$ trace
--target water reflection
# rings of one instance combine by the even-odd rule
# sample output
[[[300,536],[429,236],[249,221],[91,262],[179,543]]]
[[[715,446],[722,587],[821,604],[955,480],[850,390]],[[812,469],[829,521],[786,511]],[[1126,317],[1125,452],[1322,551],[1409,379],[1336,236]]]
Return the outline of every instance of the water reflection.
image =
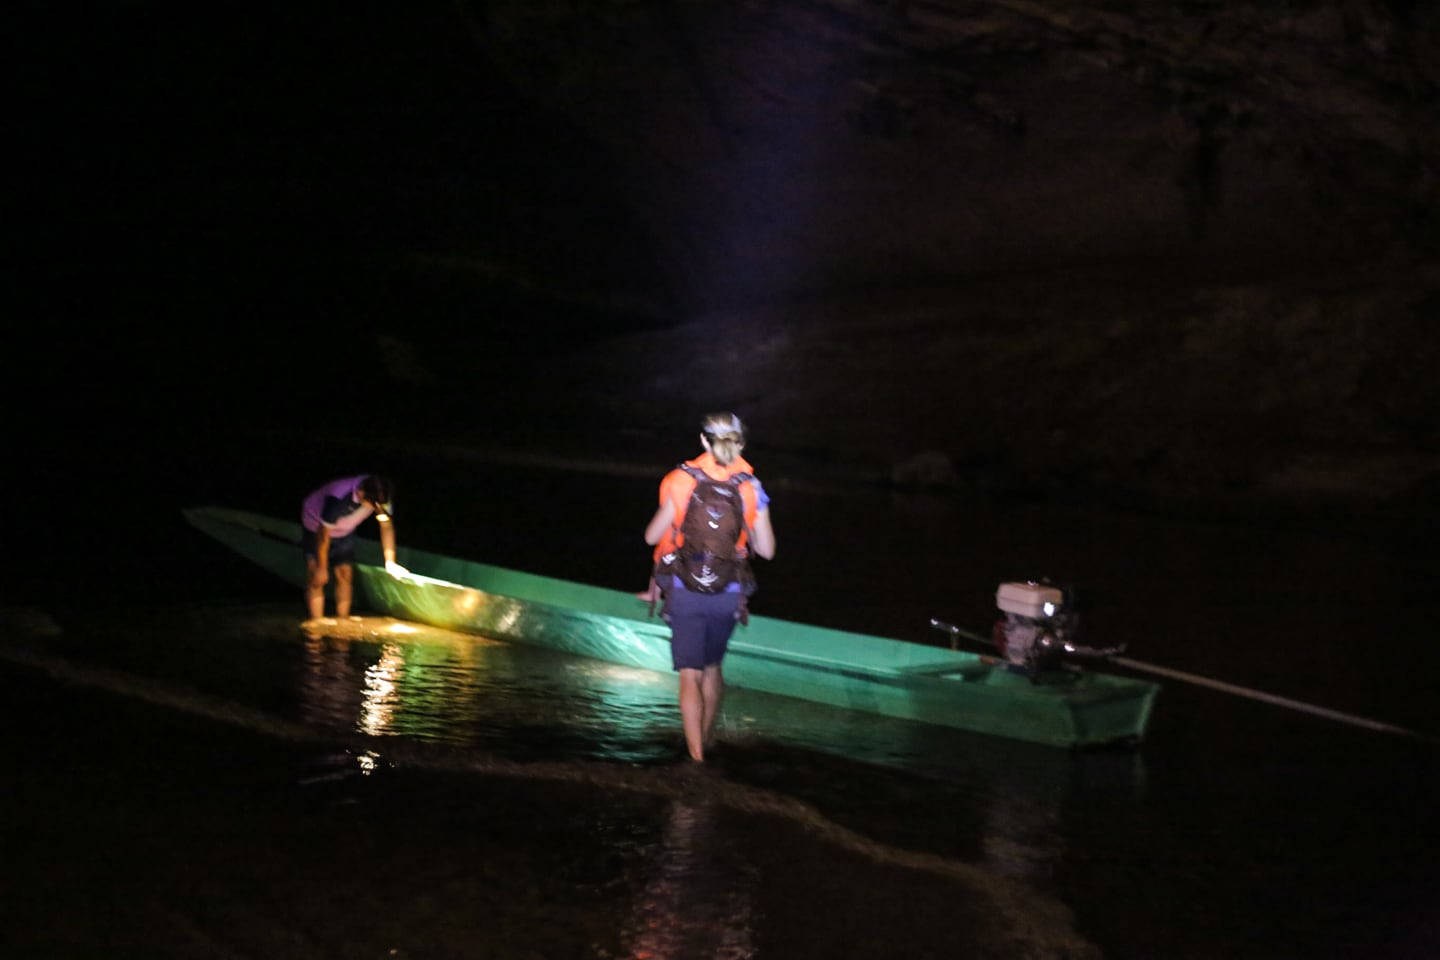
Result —
[[[379,660],[365,671],[361,710],[357,728],[362,732],[374,735],[383,734],[390,728],[399,699],[396,694],[397,682],[404,668],[404,660],[399,645],[388,643],[382,647]]]
[[[1132,753],[1081,755],[736,688],[730,689],[717,729],[723,746],[725,777],[808,799],[823,813],[873,838],[906,849],[934,850],[1018,879],[1047,881],[1064,859],[1069,808],[1100,789],[1118,809],[1131,808],[1142,777],[1141,759]],[[649,765],[674,763],[682,754],[682,741],[671,676],[535,647],[526,647],[378,618],[306,631],[300,687],[301,713],[308,722],[369,735],[428,739],[527,761],[594,760]],[[686,850],[707,837],[715,812],[681,803],[672,813],[665,864],[686,863]]]
[[[617,665],[542,648],[518,646],[478,636],[374,617],[315,621],[305,623],[298,689],[301,718],[318,725],[376,736],[405,736],[439,741],[533,759],[604,759],[646,763],[671,759],[678,720],[671,677],[654,671]]]
[[[1064,799],[1064,789],[1043,789],[1039,794],[1006,789],[1003,784],[991,787],[984,805],[980,841],[983,853],[982,862],[997,873],[1027,880],[1047,879],[1061,860],[1064,850],[1058,828]]]
[[[704,800],[682,799],[671,802],[664,831],[647,880],[628,919],[622,941],[631,957],[647,960],[684,960],[696,957],[736,960],[755,957],[756,893],[759,875],[756,867],[742,858],[721,832],[720,807]]]
[[[321,725],[373,735],[409,735],[427,739],[451,739],[473,713],[473,701],[476,651],[495,641],[410,624],[388,618],[354,617],[310,621],[303,625],[304,643],[299,686],[299,709],[302,719]]]
[[[349,661],[350,640],[346,637],[306,636],[299,692],[299,710],[301,718],[308,722],[333,726],[336,718],[350,716],[357,714],[360,697],[359,686]]]
[[[1052,755],[1016,751],[1010,757],[988,756],[977,780],[983,784],[983,803],[977,805],[980,853],[977,861],[998,874],[1042,884],[1052,881],[1071,852],[1067,838],[1074,836],[1076,811],[1107,810],[1109,819],[1132,816],[1143,792],[1145,777],[1143,757],[1137,752],[1117,749]]]

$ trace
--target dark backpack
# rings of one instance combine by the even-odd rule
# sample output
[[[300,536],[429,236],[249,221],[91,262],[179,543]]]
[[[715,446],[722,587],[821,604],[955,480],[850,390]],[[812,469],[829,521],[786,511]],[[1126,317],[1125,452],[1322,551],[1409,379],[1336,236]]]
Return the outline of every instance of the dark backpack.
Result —
[[[752,479],[751,473],[737,473],[725,480],[715,480],[699,469],[682,463],[678,468],[686,471],[696,482],[675,540],[675,549],[661,557],[656,567],[656,576],[660,583],[668,585],[667,573],[676,576],[687,590],[710,594],[724,592],[731,583],[742,583],[742,592],[747,595],[754,591],[754,581],[747,558],[737,550],[737,541],[746,529],[743,500],[740,493],[740,485]]]

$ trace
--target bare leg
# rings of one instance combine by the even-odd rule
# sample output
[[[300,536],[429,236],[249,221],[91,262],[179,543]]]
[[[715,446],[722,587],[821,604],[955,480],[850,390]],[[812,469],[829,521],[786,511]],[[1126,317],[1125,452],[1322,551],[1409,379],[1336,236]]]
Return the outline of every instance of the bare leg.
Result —
[[[704,745],[708,746],[713,743],[713,728],[724,696],[724,680],[720,663],[704,668],[701,684],[702,702],[702,733]]]
[[[348,617],[350,613],[353,591],[353,564],[341,564],[334,567],[336,608],[337,617],[342,618]]]
[[[323,617],[325,600],[324,591],[324,585],[325,581],[318,567],[318,562],[316,558],[307,556],[306,561],[307,576],[306,597],[307,607],[310,619],[318,619]]]
[[[704,671],[686,668],[679,671],[679,698],[681,717],[690,758],[701,763],[704,759],[704,722],[705,696],[702,688]]]

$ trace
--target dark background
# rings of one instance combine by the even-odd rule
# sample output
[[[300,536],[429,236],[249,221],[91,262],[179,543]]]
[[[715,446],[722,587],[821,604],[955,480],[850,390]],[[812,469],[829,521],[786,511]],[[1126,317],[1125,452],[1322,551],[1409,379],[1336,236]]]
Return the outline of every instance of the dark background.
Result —
[[[734,407],[753,425],[752,451],[864,482],[1150,505],[1233,501],[1425,510],[1436,486],[1436,209],[1436,15],[1424,4],[1355,2],[1281,4],[994,4],[480,3],[322,7],[222,4],[180,11],[140,2],[89,9],[27,2],[11,16],[12,139],[12,410],[42,451],[103,444],[109,456],[203,432],[285,428],[401,444],[436,436],[478,448],[664,450],[709,408]]]

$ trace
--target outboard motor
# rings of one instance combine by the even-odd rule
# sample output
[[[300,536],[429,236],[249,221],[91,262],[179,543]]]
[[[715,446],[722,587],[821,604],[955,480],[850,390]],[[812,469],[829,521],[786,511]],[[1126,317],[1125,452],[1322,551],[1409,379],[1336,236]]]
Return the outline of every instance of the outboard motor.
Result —
[[[1045,581],[1025,581],[1000,583],[996,595],[997,606],[1004,615],[992,628],[992,641],[1008,664],[1035,679],[1044,671],[1060,668],[1067,659],[1102,658],[1119,654],[1124,647],[1102,648],[1085,647],[1079,643],[1079,615],[1073,608],[1071,593]]]

